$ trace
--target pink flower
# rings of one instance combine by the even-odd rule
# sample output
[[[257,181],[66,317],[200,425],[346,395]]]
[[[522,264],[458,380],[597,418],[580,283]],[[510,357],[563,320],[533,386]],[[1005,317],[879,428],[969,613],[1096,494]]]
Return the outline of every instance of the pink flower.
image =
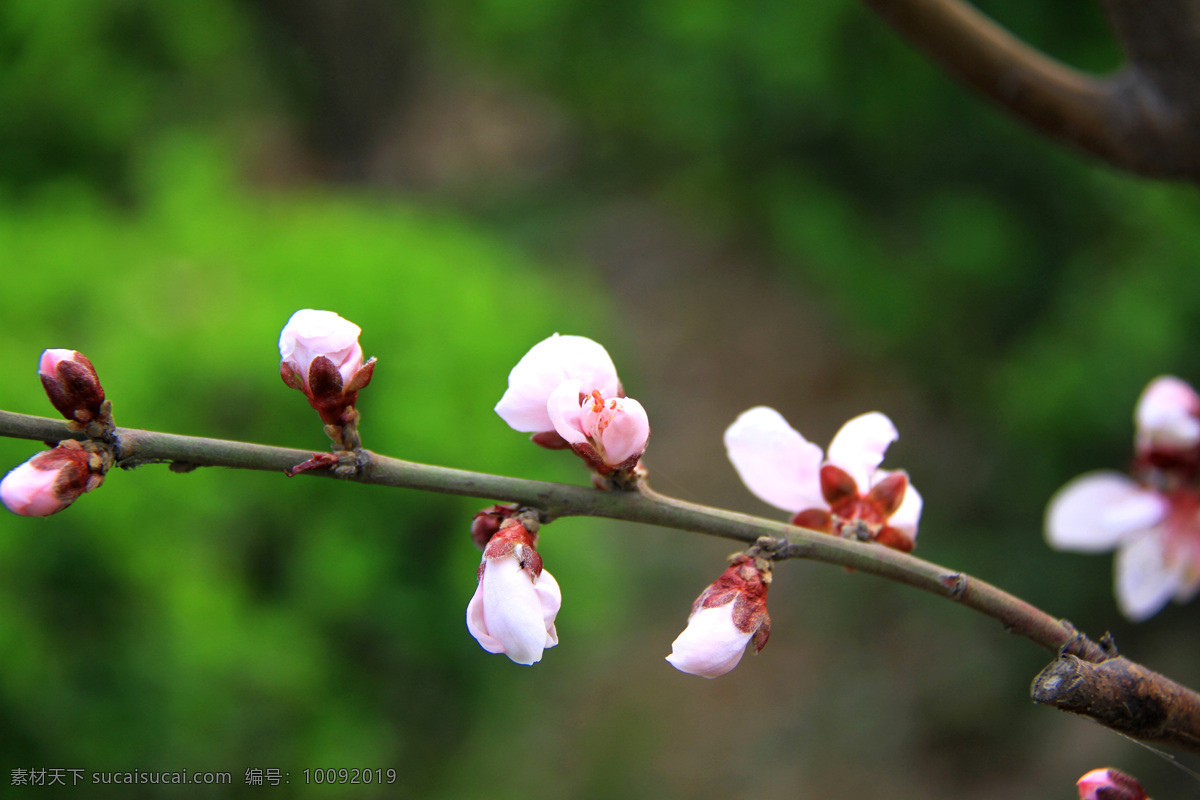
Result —
[[[101,474],[95,474],[91,467],[89,454],[73,442],[40,453],[9,472],[0,483],[0,500],[11,512],[25,516],[46,517],[64,509],[84,493],[98,487],[104,478]]]
[[[770,622],[766,607],[766,596],[771,574],[748,555],[742,554],[735,557],[730,567],[698,597],[693,606],[686,629],[673,641],[671,654],[665,658],[679,671],[712,679],[729,672],[739,663],[748,644],[753,640],[756,653],[762,650],[769,638]]]
[[[52,405],[68,420],[86,424],[100,415],[105,398],[105,394],[95,369],[90,360],[77,351],[65,349],[46,349],[39,360],[39,376]]]
[[[368,384],[373,373],[375,359],[365,362],[358,338],[362,329],[333,312],[304,309],[293,314],[282,330],[279,342],[281,377],[289,387],[304,391],[310,403],[328,424],[341,424],[343,411],[354,404],[357,392]]]
[[[505,654],[516,663],[530,665],[541,660],[545,648],[558,644],[554,621],[561,604],[561,591],[553,576],[543,568],[540,556],[534,548],[533,537],[521,524],[514,523],[502,528],[487,544],[479,570],[477,588],[467,608],[467,627],[480,645],[489,652]]]
[[[1136,455],[1131,476],[1111,471],[1092,472],[1074,479],[1059,490],[1048,504],[1045,521],[1046,539],[1055,549],[1091,553],[1116,549],[1115,592],[1121,612],[1132,621],[1144,621],[1162,609],[1168,601],[1185,602],[1200,592],[1200,494],[1195,483],[1200,472],[1200,430],[1192,431],[1200,403],[1194,391],[1177,378],[1161,377],[1152,382],[1143,393],[1136,411]]]
[[[1080,800],[1148,800],[1146,793],[1138,781],[1127,774],[1111,768],[1102,768],[1091,771],[1080,778],[1077,782]]]
[[[533,433],[535,442],[550,447],[570,447],[600,473],[632,469],[645,451],[650,431],[647,414],[639,402],[624,396],[613,362],[602,346],[587,337],[554,335],[533,347],[510,372],[508,389],[494,409],[515,430]]]
[[[876,411],[859,416],[846,423],[835,436],[824,459],[821,449],[792,428],[776,410],[762,406],[745,411],[726,431],[724,439],[729,458],[747,487],[763,501],[794,514],[793,524],[837,534],[867,538],[907,552],[914,547],[923,500],[904,472],[878,469],[888,445],[899,437],[888,417]]]

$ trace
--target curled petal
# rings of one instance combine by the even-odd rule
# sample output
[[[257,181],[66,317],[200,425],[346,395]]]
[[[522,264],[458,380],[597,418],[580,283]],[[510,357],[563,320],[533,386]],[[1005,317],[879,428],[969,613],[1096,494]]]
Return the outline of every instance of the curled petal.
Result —
[[[747,632],[740,631],[733,621],[734,601],[720,606],[700,609],[691,615],[687,627],[672,643],[672,653],[665,658],[673,667],[683,672],[708,678],[714,678],[729,672],[739,663],[747,645],[756,632],[753,628]]]
[[[515,430],[536,433],[554,429],[547,408],[550,395],[566,380],[579,380],[585,395],[597,390],[605,397],[619,396],[619,382],[613,362],[603,347],[591,339],[580,336],[561,336],[557,333],[532,347],[510,372],[507,389],[495,408],[496,413]]]
[[[819,474],[822,452],[818,446],[806,440],[774,409],[762,405],[742,413],[725,432],[724,441],[728,456],[747,488],[765,502],[784,510],[794,512],[810,508],[827,508],[821,492]]]
[[[551,394],[543,409],[548,415],[552,427],[546,430],[553,430],[569,444],[584,444],[588,438],[583,426],[582,417],[582,407],[580,398],[583,388],[582,381],[575,379],[562,382]]]
[[[547,570],[543,569],[534,584],[535,589],[541,606],[546,636],[545,647],[549,648],[558,644],[558,639],[555,627],[555,618],[561,606],[561,590],[556,580]]]
[[[916,539],[919,521],[923,506],[923,498],[915,487],[909,482],[900,505],[891,515],[888,519],[888,524],[904,533],[912,540]],[[895,473],[880,470],[875,474],[876,481]]]
[[[467,610],[467,628],[486,651],[507,654],[514,662],[528,665],[540,661],[545,648],[558,643],[553,621],[562,599],[556,580],[543,569],[538,580],[522,568],[515,558],[505,557],[496,559],[485,559],[481,578]],[[545,583],[540,592],[537,585]]]
[[[1175,450],[1193,447],[1200,443],[1200,398],[1188,383],[1174,376],[1160,376],[1151,382],[1142,393],[1135,411],[1138,445],[1143,450],[1159,447]]]
[[[838,431],[830,445],[827,461],[846,471],[860,487],[868,487],[870,478],[880,464],[889,445],[898,439],[898,432],[888,417],[879,412],[871,412],[851,419]]]
[[[1169,564],[1166,558],[1165,532],[1159,529],[1134,537],[1119,550],[1115,570],[1115,590],[1120,609],[1127,618],[1135,622],[1144,621],[1162,609],[1182,589],[1182,576],[1178,566]]]
[[[594,411],[594,404],[590,405],[585,401],[582,419],[585,431],[593,442],[598,444],[603,460],[611,466],[617,466],[645,452],[650,430],[647,414],[639,402],[631,398],[613,398],[604,402],[600,411]]]
[[[1152,528],[1163,520],[1169,512],[1169,503],[1161,494],[1142,487],[1126,476],[1113,472],[1094,472],[1077,477],[1059,490],[1048,504],[1045,521],[1047,542],[1054,548],[1082,552],[1100,552],[1112,549],[1131,535]]]

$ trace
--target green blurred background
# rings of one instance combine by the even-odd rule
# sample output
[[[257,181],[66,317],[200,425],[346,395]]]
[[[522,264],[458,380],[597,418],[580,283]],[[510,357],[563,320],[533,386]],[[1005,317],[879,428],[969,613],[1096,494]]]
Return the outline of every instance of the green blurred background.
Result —
[[[721,448],[721,432],[742,409],[768,403],[821,445],[851,416],[878,408],[902,431],[886,464],[907,468],[927,502],[917,554],[993,581],[1095,634],[1111,629],[1128,655],[1198,686],[1197,607],[1171,607],[1140,627],[1121,621],[1111,595],[1111,557],[1056,554],[1043,545],[1040,519],[1050,494],[1074,474],[1127,463],[1137,394],[1161,372],[1200,381],[1200,236],[1196,190],[1122,176],[1042,141],[949,81],[853,0],[636,2],[587,0],[203,0],[5,0],[0,9],[0,350],[7,366],[0,408],[50,416],[34,370],[43,347],[79,348],[95,362],[122,425],[323,450],[327,445],[315,414],[277,379],[277,331],[298,307],[331,308],[357,323],[380,368],[359,401],[367,448],[414,460],[550,480],[587,482],[575,458],[534,448],[492,414],[515,360],[552,331],[590,335],[606,345],[655,427],[646,463],[660,492],[778,517],[741,487]],[[309,796],[469,798],[1069,798],[1084,771],[1111,764],[1139,776],[1155,798],[1195,796],[1197,782],[1153,754],[1089,723],[1029,704],[1028,682],[1049,657],[982,618],[930,596],[819,564],[789,563],[778,569],[770,603],[775,633],[768,648],[716,682],[679,674],[663,661],[696,596],[721,570],[731,543],[606,521],[565,519],[543,531],[541,552],[564,589],[559,645],[531,669],[481,651],[463,624],[479,556],[466,533],[479,502],[316,480],[206,470],[180,475],[153,466],[111,475],[104,487],[48,521],[0,517],[0,775],[5,795],[53,792],[9,787],[11,769],[231,771],[231,788],[68,788],[98,796]],[[1100,72],[1117,67],[1119,54],[1092,2],[986,2],[981,8],[1068,63]],[[303,769],[395,768],[394,786],[305,787]],[[245,787],[248,768],[290,772],[288,787]],[[20,464],[37,445],[0,439],[3,465]]]

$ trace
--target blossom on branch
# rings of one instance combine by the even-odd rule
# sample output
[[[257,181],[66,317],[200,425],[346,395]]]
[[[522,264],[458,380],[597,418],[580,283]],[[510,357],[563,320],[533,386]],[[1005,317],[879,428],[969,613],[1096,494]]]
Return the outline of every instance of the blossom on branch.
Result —
[[[766,596],[771,577],[769,562],[739,553],[721,576],[702,593],[694,603],[686,628],[672,643],[672,653],[665,659],[680,671],[711,679],[727,673],[738,665],[748,644],[753,640],[755,653],[760,652],[770,637],[770,621],[766,606]]]
[[[1081,800],[1148,800],[1148,796],[1139,782],[1131,776],[1112,768],[1102,768],[1091,771],[1080,778],[1076,784]]]
[[[56,447],[39,453],[9,472],[0,483],[0,500],[11,512],[24,516],[44,517],[58,512],[66,508],[83,494],[97,488],[103,481],[104,474],[102,462],[97,455],[86,450],[77,442],[69,440]]]
[[[101,416],[104,409],[105,394],[94,367],[88,358],[78,351],[66,349],[46,349],[39,359],[39,378],[53,406],[68,420],[84,425]]]
[[[347,408],[352,410],[357,398],[357,391],[368,385],[373,374],[375,359],[364,362],[364,355],[358,339],[362,329],[333,312],[309,309],[303,309],[293,314],[282,330],[279,341],[281,377],[287,386],[304,392],[310,403],[327,425],[344,425]]]
[[[634,470],[646,448],[650,430],[647,414],[639,402],[625,396],[610,357],[601,345],[586,337],[555,334],[532,347],[510,372],[507,390],[495,407],[496,413],[515,430],[534,434],[535,443],[553,449],[570,448],[601,475]]]
[[[503,653],[516,663],[530,665],[541,660],[544,649],[555,646],[558,642],[554,621],[561,604],[561,590],[552,575],[542,567],[542,560],[535,548],[535,538],[523,525],[513,520],[509,520],[487,543],[478,572],[477,588],[467,607],[466,619],[469,631],[484,649],[492,653]]]
[[[838,535],[874,541],[905,552],[913,550],[923,501],[905,472],[878,469],[888,446],[899,437],[893,423],[879,411],[861,415],[847,422],[834,437],[826,457],[818,446],[808,441],[771,407],[759,406],[745,412],[726,430],[724,440],[729,458],[746,486],[763,501],[794,514],[792,524]]]
[[[1115,592],[1121,612],[1132,621],[1144,621],[1162,609],[1168,601],[1185,602],[1200,592],[1200,400],[1193,389],[1177,377],[1165,376],[1153,380],[1142,393],[1135,411],[1135,457],[1129,474],[1103,470],[1079,476],[1060,489],[1047,505],[1045,527],[1048,544],[1057,549],[1089,553],[1117,550],[1115,569]]]

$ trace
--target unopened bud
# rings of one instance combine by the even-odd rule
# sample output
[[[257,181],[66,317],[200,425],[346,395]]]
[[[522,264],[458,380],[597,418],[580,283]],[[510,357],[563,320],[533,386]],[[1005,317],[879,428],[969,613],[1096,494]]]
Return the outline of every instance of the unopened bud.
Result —
[[[1148,796],[1138,781],[1129,775],[1112,768],[1100,768],[1087,773],[1076,782],[1081,800],[1148,800]]]
[[[304,309],[294,313],[281,332],[279,343],[281,379],[290,387],[305,392],[310,404],[327,424],[340,426],[347,423],[344,412],[355,405],[357,392],[368,384],[373,374],[375,359],[364,362],[363,352],[357,339],[362,329],[333,312]]]
[[[64,509],[85,493],[99,486],[103,481],[105,466],[97,454],[87,451],[76,442],[69,440],[50,450],[41,452],[8,473],[0,483],[0,500],[11,512],[25,516],[48,516]]]
[[[77,351],[64,349],[46,349],[39,360],[39,377],[52,404],[67,419],[85,425],[100,415],[105,398],[104,392],[95,369],[90,360]]]

